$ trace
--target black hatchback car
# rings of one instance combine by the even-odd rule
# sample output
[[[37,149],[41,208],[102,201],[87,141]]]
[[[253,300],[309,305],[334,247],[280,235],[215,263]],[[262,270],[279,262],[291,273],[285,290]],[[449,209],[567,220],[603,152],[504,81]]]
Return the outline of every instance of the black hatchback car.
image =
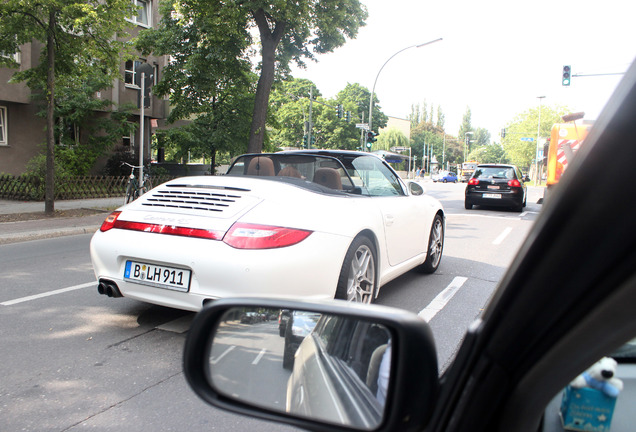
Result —
[[[527,189],[524,183],[530,179],[523,176],[520,170],[515,165],[499,164],[479,164],[468,182],[465,192],[465,209],[472,209],[473,205],[479,205],[505,207],[510,207],[517,211],[521,212],[526,205],[527,193]]]

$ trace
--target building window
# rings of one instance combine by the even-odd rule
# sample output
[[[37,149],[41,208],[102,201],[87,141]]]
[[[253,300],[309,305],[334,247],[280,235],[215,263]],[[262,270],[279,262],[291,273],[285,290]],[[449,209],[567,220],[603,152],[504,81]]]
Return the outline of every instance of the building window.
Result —
[[[130,21],[138,25],[146,27],[151,27],[152,20],[151,19],[151,15],[152,5],[151,0],[132,0],[133,4],[138,8],[138,14],[129,19]]]
[[[136,70],[143,63],[139,60],[132,61],[134,60],[128,60],[125,64],[125,85],[130,86],[137,87],[135,83]]]
[[[133,126],[129,135],[123,136],[123,141],[122,143],[124,148],[128,150],[130,152],[134,152],[135,138],[135,130]]]
[[[8,145],[7,120],[7,108],[3,106],[0,106],[0,146],[4,146]]]
[[[4,52],[0,52],[0,56],[10,58],[14,60],[17,64],[20,64],[21,62],[21,58],[19,50],[18,52],[17,52],[13,54],[5,54]]]

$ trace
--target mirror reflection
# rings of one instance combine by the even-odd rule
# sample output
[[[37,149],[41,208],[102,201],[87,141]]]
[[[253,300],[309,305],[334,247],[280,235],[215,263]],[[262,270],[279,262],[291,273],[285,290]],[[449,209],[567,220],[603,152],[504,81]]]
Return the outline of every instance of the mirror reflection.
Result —
[[[212,385],[222,394],[256,406],[275,409],[295,415],[361,429],[374,429],[381,423],[389,380],[391,353],[391,333],[385,325],[344,316],[318,313],[304,310],[277,310],[261,308],[235,308],[227,311],[211,340],[210,359],[210,376]]]

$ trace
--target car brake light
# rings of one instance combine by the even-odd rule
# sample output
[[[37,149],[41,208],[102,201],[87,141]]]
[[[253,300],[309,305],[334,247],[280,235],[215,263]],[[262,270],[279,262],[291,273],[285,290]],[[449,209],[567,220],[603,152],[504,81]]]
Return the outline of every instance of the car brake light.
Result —
[[[114,211],[106,217],[100,228],[100,231],[105,232],[113,228],[115,223],[117,219],[121,213],[120,211]]]
[[[468,185],[477,185],[479,184],[479,180],[475,178],[471,178],[468,183]]]
[[[119,210],[110,214],[102,224],[100,231],[104,232],[114,228],[128,230],[171,235],[217,240],[220,240],[224,232],[196,228],[182,227],[167,225],[118,220],[121,213]]]
[[[309,236],[313,232],[310,231],[279,227],[241,223],[235,223],[223,238],[223,242],[234,248],[243,249],[266,249],[286,247],[299,243]]]
[[[508,181],[508,186],[515,187],[522,187],[519,181],[520,180],[514,179]]]

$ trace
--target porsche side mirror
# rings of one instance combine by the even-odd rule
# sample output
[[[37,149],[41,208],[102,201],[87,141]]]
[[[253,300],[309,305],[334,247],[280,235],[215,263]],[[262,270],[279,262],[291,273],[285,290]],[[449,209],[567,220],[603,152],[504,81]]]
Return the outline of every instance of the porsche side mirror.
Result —
[[[418,183],[411,180],[408,184],[409,190],[412,195],[423,195],[425,192],[424,188]]]
[[[416,315],[405,311],[376,305],[360,305],[341,301],[309,302],[251,298],[221,299],[207,304],[195,317],[187,338],[184,354],[184,372],[190,387],[208,404],[233,412],[293,425],[310,430],[344,430],[405,431],[424,429],[432,414],[439,386],[437,358],[433,337],[428,324]],[[249,313],[278,315],[283,310],[290,310],[284,334],[279,333],[279,321],[254,321],[243,319]]]

